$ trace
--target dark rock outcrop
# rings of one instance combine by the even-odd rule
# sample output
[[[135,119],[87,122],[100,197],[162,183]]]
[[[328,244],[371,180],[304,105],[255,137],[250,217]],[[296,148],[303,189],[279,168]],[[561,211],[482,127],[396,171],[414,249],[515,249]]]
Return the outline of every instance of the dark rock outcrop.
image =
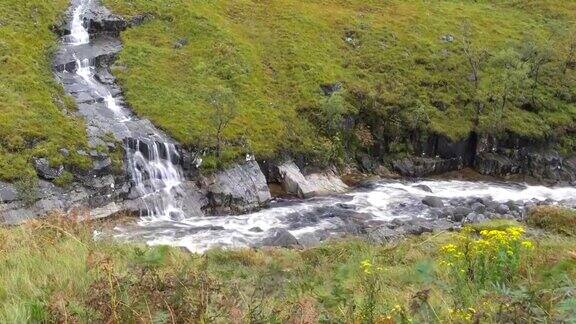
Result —
[[[88,27],[88,32],[91,34],[98,34],[107,33],[117,37],[119,36],[121,32],[127,29],[129,25],[128,22],[119,16],[112,14],[107,8],[100,6],[94,6],[87,13],[85,18],[85,22]]]
[[[540,143],[515,137],[512,137],[507,140],[500,141],[491,136],[487,136],[480,139],[477,149],[474,167],[482,174],[498,176],[522,175],[531,177],[541,181],[546,181],[556,183],[561,182],[576,183],[576,157],[564,157],[549,147],[553,147],[553,143]]]

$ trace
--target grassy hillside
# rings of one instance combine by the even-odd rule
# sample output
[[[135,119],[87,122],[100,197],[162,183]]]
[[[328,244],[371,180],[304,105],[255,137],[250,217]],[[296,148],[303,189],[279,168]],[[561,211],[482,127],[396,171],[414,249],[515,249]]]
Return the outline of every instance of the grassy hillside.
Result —
[[[42,322],[180,323],[184,322],[251,323],[374,323],[419,323],[568,322],[576,317],[576,237],[551,232],[529,228],[525,235],[518,224],[501,221],[470,229],[461,234],[445,233],[423,236],[381,246],[353,240],[331,243],[309,250],[276,249],[227,251],[215,250],[203,255],[194,255],[167,247],[152,248],[92,240],[92,226],[56,219],[49,221],[37,221],[18,228],[0,228],[0,321],[7,323]],[[533,217],[563,220],[554,216],[561,213],[575,217],[573,212],[542,210]]]
[[[59,153],[59,149],[66,148],[73,151],[86,143],[85,127],[82,122],[65,115],[64,110],[74,109],[74,102],[65,97],[61,88],[55,83],[51,67],[51,54],[56,45],[56,36],[50,29],[58,20],[69,5],[68,0],[53,0],[49,1],[33,0],[28,1],[4,0],[0,3],[0,180],[16,180],[36,176],[32,164],[32,157],[48,157],[54,165],[73,164],[82,164],[76,157],[64,161],[64,157]]]
[[[518,1],[480,1],[322,0],[302,1],[284,0],[268,2],[246,0],[224,1],[171,1],[168,6],[163,0],[104,0],[115,12],[128,16],[147,14],[152,17],[148,22],[123,34],[126,49],[121,55],[117,72],[127,92],[127,98],[137,113],[150,118],[180,141],[191,146],[214,148],[215,126],[221,118],[215,117],[214,106],[235,107],[231,125],[224,127],[228,159],[244,151],[252,151],[264,159],[281,151],[304,152],[320,159],[337,159],[357,148],[368,151],[376,142],[385,142],[389,151],[410,152],[403,139],[413,132],[442,134],[454,139],[464,138],[472,131],[497,134],[512,133],[536,139],[562,137],[567,150],[571,150],[576,108],[574,49],[576,45],[573,23],[576,16],[576,2],[544,0]],[[343,91],[327,97],[320,86],[341,84]]]

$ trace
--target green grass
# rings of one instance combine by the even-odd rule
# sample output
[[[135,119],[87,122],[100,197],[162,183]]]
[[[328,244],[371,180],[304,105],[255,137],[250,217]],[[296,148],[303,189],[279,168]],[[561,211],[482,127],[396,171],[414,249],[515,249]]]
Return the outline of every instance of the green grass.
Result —
[[[313,157],[332,158],[345,135],[326,132],[328,121],[322,108],[325,99],[319,86],[326,84],[341,83],[345,88],[343,114],[354,117],[359,123],[368,125],[378,142],[402,141],[413,132],[442,134],[456,140],[465,137],[472,131],[501,134],[509,132],[532,138],[570,137],[576,114],[574,87],[576,76],[572,69],[565,74],[559,72],[569,45],[568,34],[576,17],[576,2],[540,0],[508,2],[502,1],[344,1],[324,0],[302,1],[287,0],[268,2],[248,0],[222,1],[172,1],[169,6],[160,0],[105,0],[106,5],[126,17],[149,12],[155,18],[122,34],[127,49],[121,54],[116,73],[127,92],[127,99],[137,113],[150,119],[186,145],[203,148],[213,147],[214,128],[211,122],[210,91],[217,86],[227,87],[235,94],[239,114],[225,131],[231,158],[249,150],[263,159],[282,152],[303,153]],[[507,87],[506,70],[494,59],[509,48],[520,53],[523,46],[533,40],[539,52],[551,49],[551,61],[542,66],[539,86],[535,92],[537,107],[529,111],[520,107],[531,97],[532,80],[527,73],[530,62],[523,58],[511,87]],[[463,26],[471,23],[473,49],[489,53],[482,67],[480,89],[476,92],[469,78],[471,74],[463,49]],[[476,124],[475,102],[482,102],[484,109]],[[504,88],[510,92],[502,111],[499,102]],[[189,43],[178,50],[173,46],[182,38]],[[455,42],[443,42],[444,35],[454,35]]]
[[[532,210],[529,216],[528,221],[532,226],[541,228],[561,234],[569,236],[576,237],[576,210],[570,210],[559,207],[547,206],[543,206]]]
[[[168,322],[305,322],[369,322],[369,318],[385,323],[403,322],[470,323],[477,319],[482,323],[511,320],[556,322],[574,317],[574,294],[576,290],[576,239],[551,232],[526,236],[535,243],[535,249],[522,255],[514,280],[504,285],[488,284],[479,289],[472,281],[456,284],[451,276],[441,265],[442,255],[439,247],[458,239],[458,234],[444,233],[410,238],[394,244],[373,245],[357,240],[347,240],[328,243],[316,248],[304,250],[273,249],[228,251],[214,250],[204,255],[189,254],[180,250],[166,247],[146,247],[92,239],[94,224],[73,222],[54,217],[49,221],[35,221],[21,227],[0,229],[0,322]],[[483,229],[503,229],[504,223],[484,224]],[[369,261],[373,271],[367,275],[363,261]]]
[[[285,153],[304,156],[316,163],[339,162],[360,150],[370,151],[373,147],[361,145],[360,133],[388,153],[410,153],[411,147],[407,140],[412,135],[441,134],[456,140],[467,136],[472,131],[501,134],[508,132],[535,139],[556,138],[563,154],[571,154],[576,144],[574,133],[576,74],[573,69],[560,73],[573,38],[576,4],[572,1],[533,0],[529,1],[481,1],[319,0],[305,1],[283,0],[270,3],[252,0],[223,1],[175,0],[168,5],[162,0],[104,0],[105,4],[118,13],[129,17],[148,12],[153,18],[141,26],[126,31],[122,36],[126,46],[114,71],[124,87],[128,101],[138,114],[148,118],[188,147],[214,150],[216,126],[211,100],[217,88],[233,94],[232,102],[237,111],[230,125],[224,129],[225,148],[221,158],[225,163],[249,152],[261,159],[273,158]],[[76,107],[53,80],[49,59],[58,42],[50,27],[57,23],[68,6],[68,1],[7,0],[0,5],[0,179],[12,181],[36,175],[32,166],[33,157],[47,156],[54,165],[68,165],[70,172],[91,162],[76,155],[66,159],[57,151],[67,147],[72,153],[87,143],[83,122],[63,113]],[[478,91],[470,79],[471,71],[464,53],[463,25],[471,25],[473,52],[485,51]],[[536,53],[549,58],[540,70],[538,87],[533,92],[534,77],[529,72],[531,63],[526,46],[535,43]],[[337,100],[326,99],[320,86],[341,83],[344,90]],[[356,120],[355,129],[342,128],[344,116]],[[501,59],[509,52],[513,69],[506,69]],[[182,38],[188,41],[181,49],[174,46]],[[478,103],[484,108],[478,117],[474,110]],[[454,42],[442,41],[445,35],[454,35]]]
[[[62,148],[69,148],[72,152],[86,144],[85,126],[81,121],[64,114],[64,110],[74,106],[65,96],[61,87],[55,83],[51,67],[51,56],[57,44],[57,38],[50,28],[57,22],[70,3],[66,0],[43,1],[37,0],[24,1],[14,0],[3,0],[0,4],[0,180],[11,181],[36,175],[32,165],[32,157],[48,157],[53,165],[79,166],[83,161],[79,158],[67,160],[58,152]]]

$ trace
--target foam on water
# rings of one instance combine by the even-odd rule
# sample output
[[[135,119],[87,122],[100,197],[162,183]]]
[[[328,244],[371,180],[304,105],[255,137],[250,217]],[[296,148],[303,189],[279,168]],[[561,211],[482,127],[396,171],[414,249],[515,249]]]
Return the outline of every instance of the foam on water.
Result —
[[[549,199],[559,201],[576,199],[576,188],[570,187],[555,188],[517,184],[459,181],[426,181],[416,182],[382,181],[369,190],[354,191],[345,195],[296,201],[283,206],[274,207],[246,215],[234,216],[201,217],[188,219],[172,224],[163,224],[162,230],[144,236],[150,245],[168,245],[184,247],[193,252],[202,252],[214,247],[235,248],[253,246],[269,235],[268,231],[275,228],[285,228],[297,238],[320,231],[328,232],[342,225],[336,217],[323,218],[310,224],[296,225],[299,221],[337,204],[343,204],[354,207],[355,212],[365,213],[375,220],[389,220],[397,218],[426,217],[428,209],[420,203],[423,197],[431,195],[446,199],[482,197],[490,198],[498,202],[517,201],[543,201]],[[418,208],[407,208],[399,212],[396,208],[399,204],[412,204]],[[427,185],[433,192],[432,194],[416,186]],[[148,225],[144,224],[141,230],[145,232]],[[126,232],[126,238],[131,235]],[[256,232],[254,228],[261,230]]]
[[[70,45],[80,45],[89,44],[90,38],[88,31],[84,25],[84,16],[86,11],[90,4],[90,0],[81,0],[78,6],[74,9],[70,26],[71,33],[68,38]]]

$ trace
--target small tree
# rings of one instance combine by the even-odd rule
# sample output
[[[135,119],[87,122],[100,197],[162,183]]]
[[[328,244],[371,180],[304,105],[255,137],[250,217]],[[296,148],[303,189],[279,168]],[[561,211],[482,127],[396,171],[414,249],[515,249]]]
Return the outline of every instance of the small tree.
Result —
[[[481,79],[481,75],[483,67],[486,62],[489,53],[484,48],[478,48],[474,43],[474,36],[472,24],[466,23],[462,26],[462,49],[471,73],[471,78],[473,82],[473,97],[472,99],[474,103],[475,113],[475,123],[478,124],[480,115],[481,115],[483,107],[482,102],[479,97],[479,92]]]
[[[485,104],[491,107],[493,123],[490,127],[500,126],[504,118],[506,109],[515,103],[519,97],[521,97],[527,80],[529,69],[527,64],[521,60],[520,54],[511,48],[509,48],[499,52],[492,58],[486,71],[486,77],[481,84],[481,89]]]
[[[216,156],[220,159],[224,141],[224,132],[230,124],[237,114],[237,103],[233,93],[230,89],[223,87],[217,87],[210,93],[209,102],[212,109],[210,119],[215,132],[216,144]]]
[[[341,94],[337,93],[332,95],[326,99],[322,104],[321,109],[322,117],[325,128],[326,133],[330,136],[336,136],[342,129],[345,115],[348,111],[347,105],[344,98]]]
[[[545,42],[540,42],[536,40],[528,40],[524,42],[521,50],[522,60],[528,64],[528,76],[531,82],[531,102],[533,106],[537,105],[536,99],[538,90],[541,83],[541,76],[546,65],[552,62],[553,55],[552,44]]]

